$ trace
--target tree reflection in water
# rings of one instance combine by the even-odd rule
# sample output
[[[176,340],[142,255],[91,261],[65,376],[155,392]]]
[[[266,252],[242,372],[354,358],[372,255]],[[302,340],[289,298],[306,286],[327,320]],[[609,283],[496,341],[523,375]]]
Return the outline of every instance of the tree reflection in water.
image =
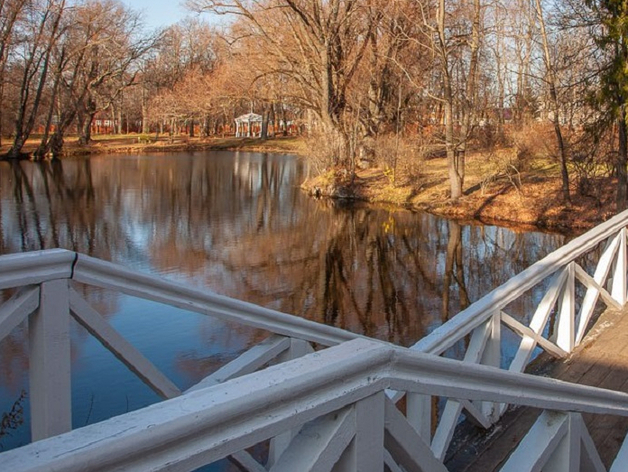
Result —
[[[422,213],[357,204],[350,205],[309,199],[298,188],[307,171],[304,161],[289,156],[234,152],[148,156],[108,156],[67,161],[0,163],[0,254],[57,247],[81,252],[293,314],[408,346],[492,289],[563,243],[562,235],[516,232],[501,228],[459,224]],[[122,313],[133,312],[139,319],[154,309],[111,293],[81,288],[85,297],[105,316],[138,342],[142,343],[184,383],[191,384],[266,335],[261,331],[225,325],[202,317],[190,325],[182,325],[179,311],[168,320],[168,310],[144,333]],[[19,392],[23,385],[25,327],[0,343],[1,397]],[[74,334],[74,359],[90,351],[88,337],[78,329]],[[166,340],[173,357],[169,359],[158,358]],[[187,330],[178,345],[174,338],[178,330]],[[530,311],[526,302],[517,309],[522,315]]]

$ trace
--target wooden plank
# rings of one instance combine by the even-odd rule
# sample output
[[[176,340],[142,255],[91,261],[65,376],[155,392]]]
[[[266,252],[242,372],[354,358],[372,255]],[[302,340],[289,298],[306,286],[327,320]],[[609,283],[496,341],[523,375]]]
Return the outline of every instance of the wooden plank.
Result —
[[[290,339],[283,336],[271,335],[260,343],[254,346],[229,363],[222,367],[187,390],[186,393],[209,387],[226,381],[235,378],[254,372],[263,366],[290,347],[291,343]]]
[[[29,317],[29,383],[31,411],[31,430],[32,440],[36,441],[58,435],[70,431],[72,427],[71,402],[71,369],[69,319],[68,280],[60,279],[41,283],[39,309]]]
[[[334,412],[305,425],[295,437],[274,466],[270,468],[270,472],[293,472],[297,463],[299,470],[311,472],[322,472],[331,470],[354,437],[356,424],[355,409],[352,405],[339,411]]]
[[[72,316],[109,351],[124,364],[148,386],[164,399],[173,398],[182,394],[179,388],[171,381],[152,363],[123,337],[94,309],[73,289],[70,289],[70,305]]]
[[[8,335],[33,312],[39,307],[40,290],[38,286],[24,288],[16,293],[0,307],[0,341]]]

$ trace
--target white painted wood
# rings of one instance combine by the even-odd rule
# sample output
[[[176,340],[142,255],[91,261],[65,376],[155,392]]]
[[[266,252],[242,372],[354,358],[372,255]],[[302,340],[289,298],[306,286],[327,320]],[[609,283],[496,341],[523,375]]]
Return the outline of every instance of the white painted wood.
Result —
[[[330,346],[349,340],[365,337],[337,328],[308,320],[217,294],[208,290],[174,282],[153,275],[136,272],[118,265],[103,261],[81,254],[76,262],[73,279],[79,282],[117,291],[133,296],[161,303],[197,313],[213,316],[219,319],[267,330],[273,333]]]
[[[432,440],[431,447],[433,454],[441,463],[444,459],[462,412],[462,405],[460,401],[453,399],[449,399],[446,403]]]
[[[69,320],[68,279],[60,279],[41,283],[39,309],[29,317],[29,391],[31,410],[31,433],[33,441],[51,437],[71,430],[71,370]]]
[[[602,298],[605,304],[616,309],[621,309],[622,305],[616,301],[610,293],[604,287],[602,283],[597,281],[595,277],[591,277],[579,264],[576,264],[576,277],[589,289],[587,293],[590,291],[597,296]]]
[[[331,470],[355,436],[356,419],[354,406],[348,406],[338,412],[334,412],[305,425],[293,440],[274,466],[270,470],[270,472],[294,472],[296,468],[303,471],[314,472],[323,472]]]
[[[477,425],[487,429],[493,424],[493,422],[490,416],[484,413],[484,411],[476,406],[476,404],[466,399],[458,400],[460,402],[463,409],[466,413],[467,418],[471,421]],[[493,406],[493,402],[481,402],[481,404],[488,403]],[[491,408],[490,413],[493,414],[493,410]]]
[[[555,340],[556,345],[565,351],[571,352],[575,346],[575,263],[572,262],[564,269],[568,275],[567,280],[564,285],[556,324],[556,332],[552,339]]]
[[[62,278],[70,278],[72,274],[72,266],[76,257],[76,253],[61,249],[49,249],[51,250],[29,252],[5,255],[0,256],[0,290],[28,285],[36,285],[46,281]]]
[[[34,471],[40,467],[68,472],[91,470],[167,470],[171,471],[192,470],[230,455],[293,428],[369,397],[385,389],[385,373],[391,359],[391,352],[380,343],[357,340],[211,387],[187,394],[46,440],[4,453],[0,457],[2,467],[13,472]]]
[[[173,398],[181,394],[179,388],[171,381],[152,363],[123,337],[95,310],[73,289],[70,289],[70,307],[72,316],[93,336],[108,350],[148,386],[164,399]]]
[[[550,455],[547,461],[544,465],[544,469],[559,472],[580,472],[580,468],[581,450],[580,446],[582,433],[581,428],[585,426],[577,421],[573,421],[575,414],[565,413],[566,419],[567,432],[555,449]]]
[[[611,268],[616,253],[620,244],[620,233],[616,237],[610,238],[607,245],[599,259],[593,278],[596,283],[603,286]],[[600,291],[592,286],[589,286],[581,304],[580,312],[578,317],[579,323],[576,335],[576,344],[580,343],[584,336],[586,328],[592,315],[598,299]]]
[[[619,237],[620,241],[616,259],[613,277],[612,294],[613,299],[615,300],[622,306],[626,304],[627,292],[627,273],[628,269],[626,243],[627,245],[627,231],[625,227],[620,230]]]
[[[432,396],[409,393],[406,396],[406,402],[407,420],[409,423],[426,443],[431,443],[432,413]]]
[[[342,455],[338,461],[331,470],[331,472],[357,472],[355,468],[356,467],[355,460],[355,443],[356,442],[352,441],[345,450]]]
[[[502,353],[501,350],[501,312],[497,310],[487,322],[488,336],[486,347],[483,351],[481,359],[481,364],[497,368],[501,368]],[[475,412],[471,405],[462,404],[465,408],[472,416],[476,420],[486,429],[493,421],[499,420],[499,406],[491,402],[481,402],[479,405],[479,412]]]
[[[292,429],[281,434],[273,438],[270,443],[269,450],[269,456],[267,466],[270,469],[282,455],[292,441],[295,436],[299,433],[299,429]],[[280,363],[299,358],[308,354],[314,352],[312,346],[305,340],[291,338],[290,340],[289,348],[280,354],[277,359],[277,362]]]
[[[435,456],[442,461],[444,458],[456,428],[460,416],[462,412],[462,405],[460,401],[456,399],[450,398],[446,403],[432,440],[431,448]],[[466,352],[464,358],[463,363],[478,364],[482,358],[486,347],[489,342],[493,332],[495,316],[494,315],[485,322],[485,323],[474,330]]]
[[[290,347],[291,343],[290,338],[275,335],[271,335],[260,343],[247,350],[237,358],[230,362],[199,382],[186,391],[186,393],[215,385],[237,377],[251,373],[259,369]]]
[[[384,472],[384,441],[385,407],[386,396],[383,390],[359,401],[355,405],[355,435],[353,440],[355,447],[355,457],[356,471]]]
[[[416,432],[391,401],[387,400],[385,403],[385,445],[386,449],[391,455],[393,460],[407,472],[446,472],[447,470],[442,463],[433,454],[429,446]]]
[[[580,426],[580,436],[582,452],[581,456],[582,460],[580,467],[581,472],[607,472],[607,470],[603,463],[582,417],[580,414],[573,414],[571,422],[578,422]]]
[[[534,331],[519,322],[506,313],[502,313],[502,321],[515,332],[521,336],[530,340],[533,345],[532,350],[538,344],[547,352],[556,358],[564,358],[568,353],[557,346]]]
[[[530,322],[530,329],[535,333],[539,335],[542,333],[548,321],[553,308],[558,300],[562,286],[566,282],[568,274],[564,271],[559,271],[554,275],[546,292],[538,306]],[[514,358],[508,370],[515,372],[523,372],[527,366],[536,345],[536,338],[524,337]]]
[[[560,412],[550,411],[544,411],[511,455],[504,466],[499,470],[502,472],[519,472],[523,471],[536,472],[540,472],[564,439],[569,434],[569,419],[568,414]]]
[[[628,216],[628,211],[624,211],[596,228],[574,239],[566,245],[537,262],[499,287],[495,289],[467,308],[411,347],[415,350],[435,354],[440,354],[457,342],[487,319],[493,311],[502,309],[562,267],[594,248],[601,242],[614,235],[625,227]]]
[[[258,462],[247,452],[243,450],[232,454],[228,458],[230,462],[234,463],[241,471],[248,472],[267,472],[267,469]]]
[[[270,442],[269,449],[268,460],[266,466],[267,469],[272,469],[279,459],[287,449],[293,440],[298,434],[300,430],[299,428],[292,428],[273,437]]]
[[[624,439],[621,447],[610,468],[609,472],[625,472],[626,468],[626,464],[628,464],[628,434]]]
[[[33,312],[37,309],[39,305],[40,291],[38,286],[33,287],[28,287],[18,291],[0,307],[0,341],[8,335]]]
[[[592,316],[599,297],[601,297],[607,306],[619,310],[623,307],[608,293],[608,291],[578,265],[576,263],[576,277],[587,287],[587,291],[583,300],[578,318],[578,329],[576,339],[576,345],[580,343],[586,332],[587,326]]]
[[[284,362],[298,358],[314,352],[314,350],[311,345],[308,341],[302,339],[290,338],[290,344],[288,349],[283,352],[279,355],[277,360],[279,363]]]
[[[395,461],[392,456],[390,452],[386,449],[384,451],[384,461],[385,465],[389,470],[391,472],[408,472],[403,470],[402,470]]]
[[[5,469],[15,472],[32,471],[39,469],[72,471],[95,470],[190,470],[230,455],[315,419],[373,396],[385,398],[384,391],[389,388],[431,395],[525,405],[540,408],[628,416],[628,394],[566,383],[555,380],[510,372],[390,347],[372,341],[356,340],[208,388],[203,389],[58,436],[0,454],[0,462]],[[379,416],[379,407],[363,404],[364,414]],[[380,444],[374,437],[366,437],[364,444]],[[375,425],[380,421],[370,418],[368,424]],[[359,422],[355,429],[362,429]]]
[[[453,398],[488,401],[529,406],[542,409],[561,410],[628,416],[628,404],[623,403],[628,397],[626,393],[599,389],[584,385],[572,384],[552,379],[507,371],[490,367],[446,359],[402,349],[394,349],[393,369],[387,378],[389,383],[387,388],[394,390]]]

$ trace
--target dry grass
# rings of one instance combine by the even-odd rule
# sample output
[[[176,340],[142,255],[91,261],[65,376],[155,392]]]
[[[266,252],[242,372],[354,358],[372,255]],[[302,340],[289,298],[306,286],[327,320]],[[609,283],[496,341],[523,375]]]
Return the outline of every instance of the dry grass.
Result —
[[[455,204],[448,198],[450,194],[446,159],[441,157],[421,160],[418,176],[410,180],[402,176],[391,177],[390,169],[374,168],[359,171],[354,181],[353,197],[372,202],[390,203],[428,211],[440,215],[464,219],[477,219],[485,222],[518,227],[537,227],[566,231],[572,230],[578,232],[607,219],[614,214],[614,183],[609,177],[601,177],[594,183],[600,191],[598,197],[577,195],[576,184],[572,186],[572,200],[570,204],[563,201],[561,191],[560,168],[552,159],[528,157],[525,163],[518,162],[514,148],[507,148],[491,153],[472,153],[467,157],[464,196]],[[332,185],[333,178],[326,174],[320,179],[314,179],[306,184],[306,189],[321,188],[323,192]]]

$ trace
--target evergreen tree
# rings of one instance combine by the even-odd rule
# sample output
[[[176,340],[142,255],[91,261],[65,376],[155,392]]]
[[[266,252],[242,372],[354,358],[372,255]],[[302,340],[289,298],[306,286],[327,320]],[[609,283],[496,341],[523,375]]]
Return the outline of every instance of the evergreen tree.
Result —
[[[618,131],[618,151],[615,163],[615,170],[618,180],[617,195],[616,199],[618,212],[628,207],[628,129],[626,121],[627,115],[626,109],[628,102],[628,0],[587,0],[587,4],[596,15],[599,23],[596,32],[596,40],[604,57],[603,66],[599,74],[600,87],[595,100],[600,109],[605,111],[609,120],[617,125]]]

